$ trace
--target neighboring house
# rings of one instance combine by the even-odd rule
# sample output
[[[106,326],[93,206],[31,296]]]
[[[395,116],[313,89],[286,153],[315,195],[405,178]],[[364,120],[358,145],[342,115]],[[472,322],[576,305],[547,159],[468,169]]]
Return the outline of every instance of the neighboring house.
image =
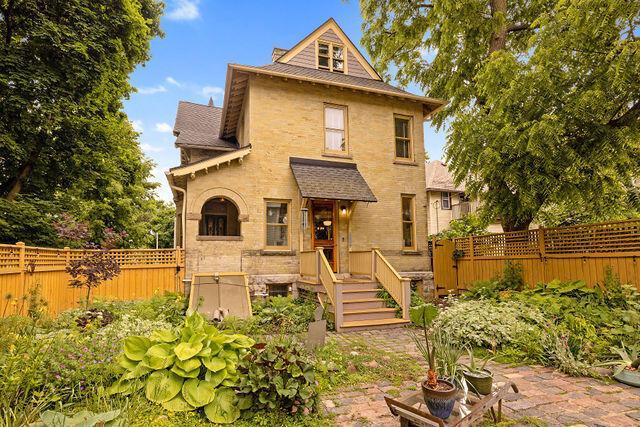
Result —
[[[353,281],[350,272],[369,273],[366,260],[383,263],[401,274],[418,279],[425,277],[428,266],[424,157],[423,124],[445,102],[409,93],[385,83],[332,18],[328,20],[290,49],[273,49],[273,63],[261,66],[228,64],[223,108],[180,101],[173,133],[181,155],[181,164],[166,173],[177,206],[176,245],[186,249],[186,278],[196,272],[247,272],[253,292],[282,292],[288,287],[304,287],[333,293],[326,281],[333,275]],[[372,280],[362,282],[362,297],[377,303]],[[344,322],[365,320],[371,317],[344,310]],[[379,248],[380,256],[373,254],[372,248]],[[386,317],[379,310],[374,318]],[[322,247],[323,258],[315,257]],[[363,303],[361,309],[366,313],[368,305]],[[343,296],[328,295],[339,300]]]
[[[428,235],[432,235],[437,234],[448,229],[451,221],[461,218],[470,213],[476,212],[479,207],[479,202],[476,200],[470,200],[465,194],[465,187],[463,182],[457,186],[445,163],[438,160],[426,162],[425,170],[427,199],[427,221]],[[493,223],[488,226],[488,231],[492,233],[499,233],[503,231],[500,223]]]

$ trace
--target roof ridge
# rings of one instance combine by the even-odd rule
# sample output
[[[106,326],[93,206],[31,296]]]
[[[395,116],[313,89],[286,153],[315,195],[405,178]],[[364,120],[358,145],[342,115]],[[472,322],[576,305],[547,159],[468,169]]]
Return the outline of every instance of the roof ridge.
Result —
[[[183,100],[179,100],[179,103],[186,103],[199,106],[217,109],[222,111],[222,107],[212,106],[207,104],[203,104],[191,101]]]

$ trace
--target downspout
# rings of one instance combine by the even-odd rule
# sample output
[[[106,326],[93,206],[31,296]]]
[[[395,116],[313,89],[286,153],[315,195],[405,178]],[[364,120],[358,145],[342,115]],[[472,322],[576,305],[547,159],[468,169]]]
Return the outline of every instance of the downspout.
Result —
[[[173,190],[181,192],[183,196],[182,206],[181,221],[181,249],[186,250],[186,204],[186,190],[182,188],[175,185],[173,181],[173,175],[169,172],[165,172],[169,185]],[[174,239],[174,247],[175,245],[175,237]]]

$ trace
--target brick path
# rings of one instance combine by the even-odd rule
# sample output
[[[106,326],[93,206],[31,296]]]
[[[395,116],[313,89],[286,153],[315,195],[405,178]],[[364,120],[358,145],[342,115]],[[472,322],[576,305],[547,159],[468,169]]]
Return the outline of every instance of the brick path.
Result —
[[[570,377],[550,368],[535,366],[524,366],[514,367],[492,363],[487,366],[494,372],[495,381],[511,380],[516,383],[520,391],[519,395],[511,394],[503,406],[505,416],[515,420],[530,417],[541,420],[548,426],[640,426],[640,388],[634,388],[616,382],[609,384],[595,379]],[[322,396],[322,403],[327,412],[335,414],[336,423],[341,426],[398,426],[398,422],[390,413],[383,399],[384,394],[403,397],[418,390],[418,383],[408,381],[396,388],[386,381],[375,384],[366,384],[348,388],[332,395]],[[390,352],[404,352],[422,362],[415,346],[405,329],[385,330],[332,334],[331,338],[348,345],[351,341],[365,342]]]

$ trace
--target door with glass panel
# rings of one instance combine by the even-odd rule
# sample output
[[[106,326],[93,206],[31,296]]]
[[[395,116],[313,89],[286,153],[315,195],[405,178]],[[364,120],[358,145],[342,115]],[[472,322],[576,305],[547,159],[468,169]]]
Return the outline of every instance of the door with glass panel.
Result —
[[[312,201],[312,221],[313,231],[312,233],[314,249],[318,248],[322,248],[325,255],[334,272],[336,271],[336,254],[335,241],[336,225],[335,205],[334,201]]]

